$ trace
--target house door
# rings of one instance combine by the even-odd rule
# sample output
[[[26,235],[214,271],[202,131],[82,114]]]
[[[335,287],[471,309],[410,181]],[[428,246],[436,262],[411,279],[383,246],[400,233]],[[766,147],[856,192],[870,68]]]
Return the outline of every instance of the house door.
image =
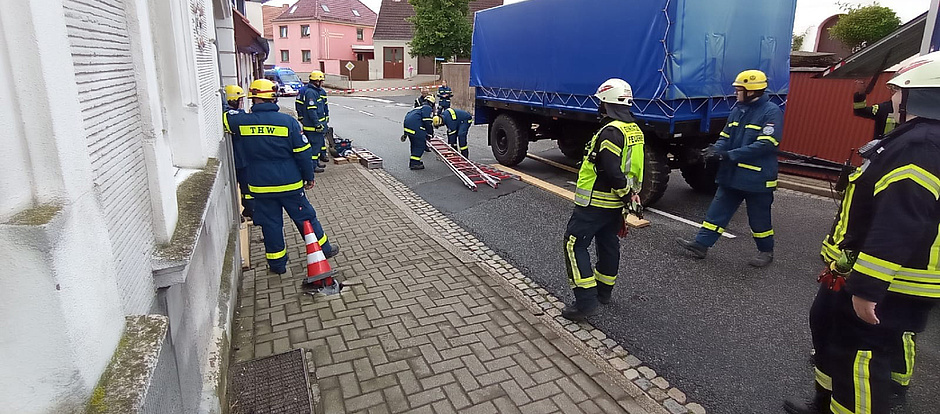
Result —
[[[403,47],[384,47],[384,78],[389,79],[404,79],[403,53]]]

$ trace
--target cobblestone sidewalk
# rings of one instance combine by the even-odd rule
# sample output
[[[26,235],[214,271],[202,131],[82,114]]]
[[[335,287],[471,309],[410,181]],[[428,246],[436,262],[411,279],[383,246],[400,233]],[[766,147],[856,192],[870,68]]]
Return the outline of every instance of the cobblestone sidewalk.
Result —
[[[313,393],[324,413],[392,412],[531,413],[649,413],[618,383],[557,333],[474,261],[462,259],[429,235],[413,217],[383,194],[392,194],[374,174],[354,165],[332,166],[317,178],[317,187],[308,194],[331,240],[341,243],[342,253],[330,261],[348,285],[339,296],[311,296],[300,292],[304,243],[291,225],[286,228],[290,265],[288,275],[268,274],[259,228],[253,228],[251,252],[253,268],[244,273],[236,319],[234,359],[239,362],[299,348],[309,349],[317,382]]]

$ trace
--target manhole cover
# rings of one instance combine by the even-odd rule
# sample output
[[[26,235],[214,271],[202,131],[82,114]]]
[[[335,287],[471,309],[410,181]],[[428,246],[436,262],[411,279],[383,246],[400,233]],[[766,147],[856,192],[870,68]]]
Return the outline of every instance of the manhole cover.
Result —
[[[283,413],[287,414],[312,413],[304,351],[298,349],[289,352],[236,364],[232,368],[232,393],[229,399],[230,413],[239,414]]]

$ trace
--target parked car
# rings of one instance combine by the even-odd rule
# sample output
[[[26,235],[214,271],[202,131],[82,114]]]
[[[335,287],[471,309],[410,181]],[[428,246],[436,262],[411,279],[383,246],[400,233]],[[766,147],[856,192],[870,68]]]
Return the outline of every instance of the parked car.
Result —
[[[283,67],[274,67],[276,68],[264,70],[264,77],[274,82],[279,86],[279,95],[286,96],[296,96],[304,83],[297,75],[294,71],[289,68]]]

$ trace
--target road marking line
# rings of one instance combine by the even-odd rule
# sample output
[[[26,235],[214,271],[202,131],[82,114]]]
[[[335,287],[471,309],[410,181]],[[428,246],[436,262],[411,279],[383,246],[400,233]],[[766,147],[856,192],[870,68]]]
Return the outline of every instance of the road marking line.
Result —
[[[680,222],[685,223],[698,228],[701,228],[701,224],[692,221],[657,209],[651,207],[647,207],[643,210],[652,212],[660,215]],[[738,237],[728,232],[723,232],[721,236],[732,239]]]
[[[374,114],[361,110],[358,110],[358,112],[364,114],[368,116],[374,116]]]
[[[394,101],[379,98],[367,97],[354,97],[352,98],[358,99],[371,101],[383,103],[394,103]]]
[[[339,105],[342,107],[349,110],[355,111],[358,109],[349,106],[343,105]]]

